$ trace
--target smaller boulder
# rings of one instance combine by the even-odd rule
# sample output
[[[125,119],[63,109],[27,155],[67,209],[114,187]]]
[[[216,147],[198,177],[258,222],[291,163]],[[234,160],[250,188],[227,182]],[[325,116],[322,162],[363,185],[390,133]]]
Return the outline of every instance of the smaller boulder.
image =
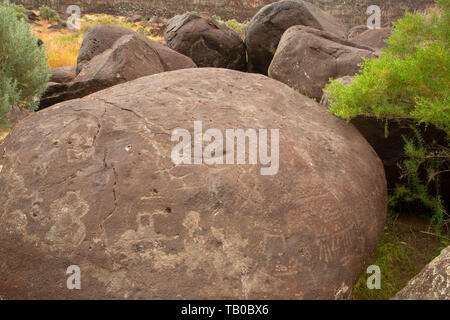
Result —
[[[125,35],[136,35],[137,33],[129,29],[117,26],[97,26],[90,29],[86,34],[83,40],[77,60],[77,74],[81,71],[84,65],[94,57],[102,53],[106,50],[111,48],[118,39]],[[155,50],[158,52],[165,71],[170,71],[187,68],[194,68],[197,66],[190,58],[171,49],[166,46],[140,35],[137,35],[144,41]]]
[[[134,23],[136,23],[141,21],[145,18],[142,15],[136,14],[127,19],[127,22]]]
[[[392,28],[388,28],[372,29],[368,29],[358,34],[353,36],[350,40],[356,43],[376,49],[381,49],[387,46],[386,40],[390,37],[392,32]]]
[[[163,24],[165,23],[164,20],[159,17],[153,17],[149,19],[149,22],[152,24]]]
[[[59,83],[64,83],[71,82],[76,76],[76,67],[74,66],[62,66],[64,67],[60,67],[51,69],[51,73],[50,82]]]
[[[350,39],[357,36],[358,35],[367,30],[369,30],[367,26],[365,25],[358,25],[353,27],[348,31],[348,33],[347,38]]]
[[[292,26],[297,25],[307,26],[329,32],[340,38],[346,38],[347,34],[347,27],[339,22],[336,18],[322,10],[318,7],[308,2],[300,0],[284,0],[272,3],[262,8],[250,21],[246,29],[245,43],[248,55],[248,71],[267,75],[268,69],[274,55],[277,49],[278,44],[284,32]]]
[[[353,43],[337,37],[330,33],[320,30],[303,26],[293,26],[286,31],[283,35],[269,69],[269,77],[280,81],[290,86],[303,94],[320,101],[323,94],[322,90],[325,86],[330,78],[336,78],[355,75],[359,70],[358,64],[362,61],[362,57],[376,58],[373,49]]]
[[[237,32],[211,18],[204,18],[192,13],[184,13],[186,14],[176,16],[169,21],[164,36],[168,46],[172,49],[180,53],[188,56],[200,67],[212,67],[232,69],[242,71],[246,71],[246,51],[244,43]]]
[[[116,41],[112,48],[106,50],[92,59],[84,66],[82,70],[71,83],[65,84],[53,84],[49,85],[40,102],[40,110],[57,103],[68,100],[82,97],[109,87],[145,76],[163,72],[164,68],[157,52],[136,34],[134,35],[125,35]]]
[[[427,265],[419,274],[409,281],[405,288],[404,288],[393,297],[393,300],[450,300],[450,246],[440,252],[440,255]]]

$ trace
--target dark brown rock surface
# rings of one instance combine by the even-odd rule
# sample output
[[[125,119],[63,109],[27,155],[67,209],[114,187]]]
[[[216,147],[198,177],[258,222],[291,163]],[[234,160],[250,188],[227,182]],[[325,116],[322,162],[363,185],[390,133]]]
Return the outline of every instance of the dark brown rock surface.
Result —
[[[375,58],[373,49],[356,44],[343,39],[338,38],[331,34],[324,31],[302,26],[293,26],[284,33],[274,57],[269,68],[269,76],[284,83],[297,90],[301,93],[320,101],[323,94],[322,90],[328,82],[330,78],[339,78],[345,76],[351,76],[357,73],[360,69],[358,64],[362,62],[362,57]]]
[[[345,38],[347,33],[347,28],[336,20],[334,17],[308,2],[300,0],[282,0],[266,6],[259,11],[252,19],[249,23],[246,29],[245,43],[247,48],[248,58],[248,67],[250,72],[266,74],[273,57],[277,49],[278,44],[284,32],[289,28],[295,25],[309,26],[318,29],[327,31],[341,38]]]
[[[60,67],[51,69],[51,73],[50,82],[59,83],[64,83],[71,82],[76,76],[76,67],[74,66],[62,66],[64,67]]]
[[[125,35],[137,35],[151,47],[156,50],[164,67],[164,71],[171,71],[186,68],[195,68],[196,66],[194,62],[189,58],[157,42],[138,34],[132,30],[117,26],[97,26],[90,29],[86,34],[83,40],[77,60],[77,74],[80,72],[85,64],[97,55],[101,54],[106,50],[111,48],[118,39]]]
[[[359,44],[367,46],[376,49],[380,49],[388,46],[385,40],[391,36],[392,28],[385,27],[387,28],[373,29],[369,29],[362,32],[349,39],[350,40]]]
[[[243,41],[237,32],[211,18],[204,18],[192,13],[185,14],[176,16],[169,21],[164,36],[168,47],[184,55],[188,56],[195,62],[198,67],[211,67],[226,68],[241,71],[246,71],[246,49]]]
[[[281,83],[263,76],[216,68],[197,68],[157,74],[112,87],[79,100],[68,101],[38,112],[19,123],[0,146],[0,231],[0,294],[7,299],[65,299],[88,298],[164,299],[336,299],[348,297],[383,230],[387,206],[386,182],[382,165],[376,154],[353,126],[327,113],[325,109]],[[279,171],[275,176],[260,175],[261,164],[174,165],[170,154],[176,143],[170,140],[175,129],[186,129],[193,135],[193,121],[202,121],[204,129],[279,129]],[[72,264],[81,268],[81,290],[68,290],[66,270]]]
[[[152,48],[143,38],[136,34],[131,34],[120,37],[111,48],[94,57],[86,63],[80,73],[70,83],[58,84],[50,84],[40,101],[40,110],[57,103],[64,101],[83,97],[90,94],[115,85],[121,83],[129,81],[145,76],[165,71],[157,51]]]

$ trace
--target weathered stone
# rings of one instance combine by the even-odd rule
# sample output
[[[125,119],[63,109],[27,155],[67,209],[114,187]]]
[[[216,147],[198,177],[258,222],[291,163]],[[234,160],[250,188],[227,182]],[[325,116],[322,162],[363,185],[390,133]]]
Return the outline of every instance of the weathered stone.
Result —
[[[166,299],[330,299],[349,297],[352,288],[383,231],[387,204],[386,184],[382,164],[372,149],[353,126],[331,115],[317,104],[281,83],[260,75],[215,68],[197,68],[158,74],[118,85],[79,100],[73,100],[38,112],[20,122],[1,144],[0,201],[0,291],[6,299],[66,299],[89,298]],[[176,143],[170,139],[175,129],[187,129],[192,135],[193,121],[202,121],[204,129],[268,129],[272,140],[272,129],[279,129],[279,172],[275,175],[261,175],[262,164],[175,165],[170,158]],[[68,290],[66,270],[72,264],[81,268],[81,290]],[[271,153],[277,149],[270,142]]]
[[[347,38],[350,39],[354,38],[355,37],[363,32],[367,30],[369,30],[367,26],[368,25],[358,25],[353,27],[348,31],[348,35]]]
[[[192,13],[184,13],[186,14],[176,16],[169,21],[164,36],[168,46],[172,49],[189,57],[196,63],[198,67],[220,67],[242,71],[246,71],[246,51],[244,43],[237,32],[211,18],[206,19]]]
[[[440,255],[427,265],[419,274],[409,281],[405,288],[404,288],[394,296],[393,300],[450,300],[450,246],[440,252]]]
[[[84,37],[77,60],[77,73],[79,73],[85,64],[93,58],[108,49],[110,49],[117,39],[125,35],[135,34],[137,33],[132,30],[116,26],[97,26],[90,29]],[[196,65],[190,58],[179,53],[159,43],[140,35],[141,39],[145,40],[152,48],[158,52],[165,71],[170,71],[185,68],[196,68]]]
[[[266,6],[259,11],[252,19],[249,23],[246,32],[245,43],[247,48],[248,58],[248,65],[249,71],[263,74],[267,74],[268,68],[277,49],[278,44],[284,32],[290,27],[296,25],[300,25],[309,26],[318,29],[327,31],[339,37],[345,38],[347,33],[346,27],[338,22],[335,18],[310,3],[300,0],[282,0]]]
[[[163,24],[165,23],[164,20],[159,17],[151,17],[149,20],[150,23],[153,24]]]
[[[50,82],[59,83],[64,83],[71,82],[76,76],[76,67],[74,66],[63,66],[65,67],[60,67],[51,69],[51,73]]]
[[[80,98],[100,90],[125,82],[164,71],[164,68],[157,52],[136,34],[125,35],[117,40],[113,47],[96,56],[87,63],[76,77],[71,83],[59,85],[49,85],[40,102],[40,110],[54,104],[71,99]]]
[[[145,18],[142,15],[136,14],[127,19],[127,22],[135,23],[140,22]]]
[[[359,71],[358,64],[362,62],[362,57],[375,58],[373,49],[359,45],[337,37],[324,31],[302,26],[293,26],[284,33],[269,69],[269,76],[275,79],[287,84],[301,93],[320,101],[323,94],[322,90],[328,82],[330,78],[339,78],[344,76],[353,75]]]
[[[352,37],[350,40],[359,44],[367,46],[376,49],[380,49],[386,47],[387,43],[384,41],[391,36],[392,28],[381,28],[379,29],[369,29]]]

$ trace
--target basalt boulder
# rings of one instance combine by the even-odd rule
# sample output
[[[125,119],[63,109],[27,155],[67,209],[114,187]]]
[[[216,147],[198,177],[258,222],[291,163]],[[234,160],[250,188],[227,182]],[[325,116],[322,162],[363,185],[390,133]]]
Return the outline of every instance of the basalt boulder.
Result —
[[[250,21],[246,30],[245,44],[246,44],[248,56],[248,70],[251,72],[266,74],[279,42],[284,32],[293,25],[302,25],[311,27],[329,32],[341,38],[345,38],[347,34],[347,27],[343,25],[336,19],[332,16],[311,3],[300,0],[283,0],[268,5],[262,8]]]
[[[243,41],[237,32],[211,18],[204,18],[198,15],[191,13],[184,13],[186,14],[176,16],[169,21],[164,36],[168,46],[172,49],[185,55],[190,57],[196,63],[198,67],[219,67],[243,71],[246,71],[246,49]]]
[[[392,28],[386,27],[387,28],[373,29],[368,29],[350,38],[350,40],[359,44],[370,47],[376,49],[381,49],[387,46],[386,40],[390,37],[392,32]]]
[[[136,34],[124,35],[124,36],[117,40],[115,44],[111,48],[96,56],[87,63],[73,81],[69,83],[57,84],[50,84],[40,101],[40,110],[57,103],[68,100],[82,97],[109,87],[145,76],[163,72],[164,68],[157,52]]]
[[[195,68],[196,65],[190,58],[171,49],[164,45],[138,34],[132,30],[117,26],[97,26],[89,29],[83,40],[77,60],[77,74],[80,72],[85,64],[97,55],[101,54],[106,50],[111,48],[118,39],[125,35],[138,35],[142,40],[147,42],[158,54],[164,67],[164,71],[171,71],[186,68]]]
[[[59,83],[64,83],[71,82],[76,76],[76,67],[74,66],[62,66],[64,67],[59,67],[51,69],[51,73],[50,82]]]
[[[0,294],[7,299],[104,299],[346,299],[377,243],[383,230],[387,206],[386,180],[381,162],[366,141],[352,125],[331,115],[316,103],[279,82],[264,76],[217,68],[196,68],[157,74],[118,85],[77,100],[72,100],[38,112],[20,122],[0,146],[0,167]],[[238,130],[252,142],[237,151],[237,155],[244,153],[243,162],[232,156],[223,164],[225,136]],[[78,266],[81,273],[81,290],[67,290],[68,266]],[[174,160],[181,142],[186,151],[184,164]],[[270,167],[275,168],[270,175],[262,172]]]
[[[269,76],[275,79],[287,84],[301,93],[320,101],[323,94],[322,90],[328,82],[330,78],[339,78],[345,76],[352,76],[360,70],[358,64],[362,62],[362,57],[371,58],[375,58],[374,50],[368,47],[362,46],[337,37],[327,32],[309,27],[299,26],[293,26],[284,33],[271,64],[269,68]]]

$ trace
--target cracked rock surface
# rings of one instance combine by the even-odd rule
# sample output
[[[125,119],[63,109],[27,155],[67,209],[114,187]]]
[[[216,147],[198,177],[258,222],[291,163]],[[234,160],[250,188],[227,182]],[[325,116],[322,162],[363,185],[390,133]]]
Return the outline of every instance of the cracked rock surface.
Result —
[[[77,298],[144,299],[339,299],[348,297],[368,258],[376,246],[384,226],[387,204],[386,183],[382,164],[370,146],[352,125],[329,114],[324,108],[281,83],[263,76],[222,69],[199,68],[174,71],[141,78],[106,89],[81,99],[64,102],[31,115],[17,125],[0,146],[0,292],[5,299],[73,299]],[[262,177],[259,164],[174,165],[170,154],[176,143],[170,140],[174,129],[184,128],[193,134],[193,121],[202,121],[204,129],[279,129],[279,173]],[[81,271],[81,290],[68,290],[66,269],[77,264]]]

